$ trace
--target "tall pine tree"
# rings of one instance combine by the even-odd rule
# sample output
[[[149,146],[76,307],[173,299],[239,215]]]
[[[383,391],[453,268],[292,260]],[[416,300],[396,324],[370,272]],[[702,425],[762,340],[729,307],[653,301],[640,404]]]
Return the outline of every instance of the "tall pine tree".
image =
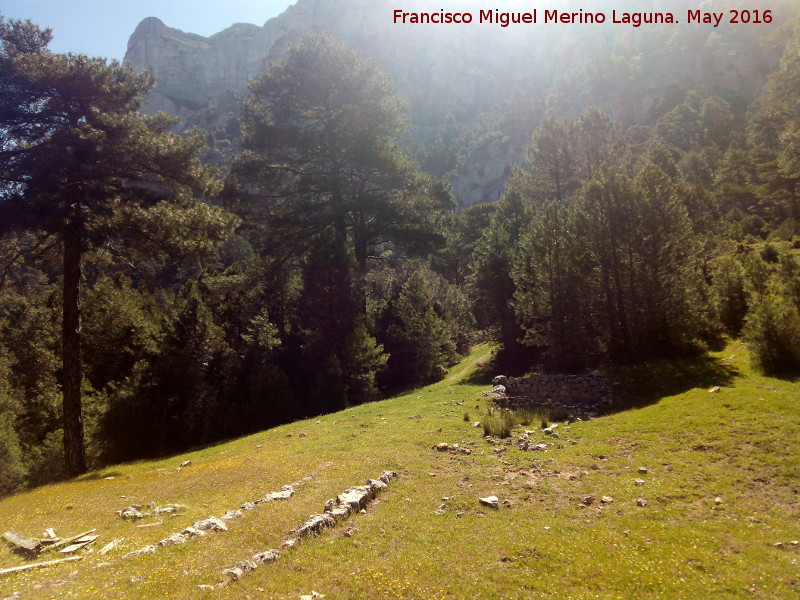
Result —
[[[164,114],[144,116],[136,112],[155,81],[146,73],[138,74],[114,61],[73,54],[55,54],[46,49],[52,34],[28,22],[0,21],[0,232],[12,230],[42,230],[60,238],[63,250],[63,366],[62,377],[65,456],[68,475],[74,476],[86,471],[81,398],[81,323],[80,292],[82,264],[87,251],[114,236],[114,231],[102,225],[116,222],[112,217],[122,206],[135,204],[147,207],[163,200],[187,207],[194,202],[192,192],[209,193],[215,186],[209,169],[203,167],[197,155],[205,140],[198,131],[182,137],[170,132],[176,120]]]

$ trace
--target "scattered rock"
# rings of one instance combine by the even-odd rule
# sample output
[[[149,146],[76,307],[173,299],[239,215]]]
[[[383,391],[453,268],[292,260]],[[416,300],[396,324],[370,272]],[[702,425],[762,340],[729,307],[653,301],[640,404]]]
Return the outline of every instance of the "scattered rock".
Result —
[[[369,501],[374,497],[374,490],[369,486],[357,486],[347,490],[337,496],[336,503],[339,506],[348,506],[352,512],[357,512],[364,508]]]
[[[380,475],[379,479],[383,482],[387,484],[391,481],[391,479],[395,478],[397,475],[395,472],[391,471],[385,471]]]
[[[719,386],[715,386],[708,390],[710,394],[711,393],[719,393],[721,388]]]
[[[585,506],[589,506],[593,504],[595,500],[594,496],[590,495],[588,495],[583,498],[582,503]]]
[[[717,504],[718,505],[723,503],[723,499],[720,497],[716,497],[714,501],[716,505]]]
[[[125,508],[117,513],[122,519],[127,520],[139,520],[145,517],[140,513],[138,509],[133,506],[130,506]],[[141,508],[141,506],[138,507]]]
[[[306,537],[312,535],[319,535],[323,529],[332,527],[336,525],[336,520],[329,514],[318,514],[312,516],[295,531],[301,537]]]
[[[641,486],[646,484],[645,480],[638,478],[634,480],[634,484],[637,486]]]
[[[288,548],[292,548],[299,544],[301,539],[297,538],[291,538],[282,543],[282,547]]]
[[[325,598],[325,595],[312,591],[311,594],[307,595],[302,595],[299,600],[316,600],[320,599]]]
[[[475,428],[480,428],[482,426],[481,422],[477,421],[475,422],[474,422],[472,426]]]
[[[182,462],[180,465],[181,468],[184,468],[192,465],[192,461],[190,460],[189,460]]]
[[[238,581],[243,575],[256,569],[258,564],[251,560],[243,560],[232,567],[224,570],[222,573],[229,576],[231,580]]]
[[[184,544],[190,536],[180,533],[175,533],[163,539],[156,544],[157,547],[161,547],[169,545],[178,544]]]
[[[499,501],[498,497],[494,496],[488,496],[490,497],[479,498],[480,505],[481,504],[491,508],[497,509],[499,506]]]
[[[601,503],[606,504],[610,504],[614,502],[614,501],[613,497],[609,496],[603,496],[601,499]]]
[[[126,559],[131,558],[143,555],[154,554],[156,551],[156,545],[149,545],[134,551],[128,553],[121,558]]]
[[[226,524],[221,520],[215,517],[208,517],[208,518],[197,522],[192,525],[193,528],[204,532],[212,532],[227,531],[228,529]]]
[[[328,512],[337,522],[345,519],[350,516],[352,512],[349,506],[340,506],[334,508]]]
[[[646,474],[648,473],[648,469],[645,467],[639,467],[638,469],[638,473],[641,474]]]
[[[101,548],[98,552],[99,555],[104,555],[116,547],[122,540],[122,538],[118,538],[113,540]]]
[[[367,485],[371,488],[373,495],[377,494],[377,492],[387,487],[387,484],[380,480],[371,479],[367,481]]]
[[[648,505],[647,500],[640,498],[636,501],[637,506],[641,507],[645,507]]]
[[[274,562],[278,560],[280,556],[278,550],[270,550],[254,555],[253,558],[256,561],[265,564]]]
[[[264,502],[269,502],[279,500],[287,500],[291,498],[294,494],[294,490],[292,486],[283,486],[280,491],[276,492],[272,492],[268,494],[261,500]]]
[[[329,499],[326,503],[323,511],[329,513],[333,510],[335,506],[335,502],[334,499]]]

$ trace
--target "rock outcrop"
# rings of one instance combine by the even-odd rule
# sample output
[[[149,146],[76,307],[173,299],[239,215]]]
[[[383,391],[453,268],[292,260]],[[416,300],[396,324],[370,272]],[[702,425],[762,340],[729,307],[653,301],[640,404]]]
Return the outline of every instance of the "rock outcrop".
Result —
[[[392,17],[394,6],[386,0],[298,0],[282,14],[260,25],[238,23],[208,38],[172,28],[153,16],[142,21],[130,38],[125,58],[138,70],[149,70],[158,82],[143,110],[147,112],[165,111],[181,118],[180,130],[197,125],[211,131],[217,140],[238,147],[238,120],[249,80],[264,70],[268,63],[281,57],[288,46],[307,32],[324,29],[366,55],[392,75],[399,93],[409,106],[413,131],[420,139],[432,142],[441,131],[447,115],[453,115],[458,123],[476,123],[480,115],[505,102],[519,86],[522,73],[514,71],[507,59],[512,46],[519,46],[519,32],[473,25],[437,29],[434,36],[425,26],[395,25]],[[498,199],[513,164],[522,163],[532,130],[532,122],[527,129],[477,144],[472,154],[450,181],[461,205]],[[425,0],[409,0],[403,10],[425,7]]]

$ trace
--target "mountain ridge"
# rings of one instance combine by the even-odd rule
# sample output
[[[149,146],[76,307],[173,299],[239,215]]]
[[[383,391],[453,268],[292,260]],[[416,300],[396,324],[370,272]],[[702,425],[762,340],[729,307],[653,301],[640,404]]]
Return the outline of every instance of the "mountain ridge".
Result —
[[[228,140],[238,148],[238,118],[249,80],[284,53],[287,46],[309,31],[324,29],[373,60],[393,77],[399,96],[409,105],[411,152],[428,170],[449,180],[461,206],[499,199],[513,165],[522,164],[535,127],[544,115],[575,117],[591,105],[597,105],[627,126],[635,124],[653,125],[657,118],[682,101],[682,94],[696,88],[703,96],[720,95],[731,104],[746,106],[762,87],[767,73],[777,66],[777,54],[760,46],[760,40],[779,23],[751,28],[653,25],[636,28],[617,25],[520,25],[504,28],[497,25],[394,25],[389,0],[299,0],[262,26],[237,23],[209,37],[183,32],[151,17],[142,21],[131,36],[125,58],[138,70],[149,69],[157,82],[144,111],[166,111],[181,118],[181,130],[196,125],[208,130],[214,140]],[[671,10],[679,14],[682,8],[718,9],[722,2],[697,0],[632,2],[618,1],[618,10],[629,4],[639,10]],[[763,55],[767,69],[749,70],[737,61],[742,49]],[[402,10],[425,7],[423,0],[410,0]],[[474,3],[447,1],[442,7],[472,7]],[[606,5],[588,2],[587,9]]]

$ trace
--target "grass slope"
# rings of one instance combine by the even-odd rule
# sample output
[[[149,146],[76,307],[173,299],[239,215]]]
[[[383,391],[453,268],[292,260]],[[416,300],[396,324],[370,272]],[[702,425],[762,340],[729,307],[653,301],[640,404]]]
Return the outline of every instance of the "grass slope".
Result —
[[[83,561],[0,578],[0,599],[17,592],[22,599],[65,598],[294,598],[314,590],[333,598],[557,598],[561,599],[662,598],[792,598],[800,595],[800,547],[789,543],[800,538],[800,385],[751,373],[745,348],[736,342],[717,355],[616,374],[625,411],[559,428],[560,440],[551,440],[538,432],[531,437],[553,444],[546,452],[524,452],[513,445],[490,445],[470,421],[481,420],[490,401],[481,394],[489,386],[475,382],[474,367],[486,348],[479,349],[442,382],[388,400],[289,425],[182,456],[113,467],[69,483],[49,486],[0,500],[0,528],[34,536],[51,526],[64,537],[96,526],[101,537]],[[364,514],[299,546],[223,590],[202,593],[196,586],[220,581],[219,570],[260,551],[278,547],[291,530],[338,493],[389,468],[400,474]],[[229,522],[230,531],[162,549],[156,554],[122,561],[120,555],[163,538],[208,515],[216,516],[307,475],[315,476],[291,500],[258,506],[242,519]],[[187,512],[153,527],[139,528],[114,514],[131,503],[187,504]],[[431,447],[438,442],[456,443],[473,449],[470,456],[436,452]],[[489,494],[512,502],[496,511],[481,507],[476,499]],[[26,561],[1,548],[0,569]],[[102,557],[95,551],[114,538],[124,538],[119,547]],[[587,494],[597,498],[591,506],[580,505]],[[708,393],[709,385],[723,385],[719,393]],[[187,459],[193,466],[175,471]]]

